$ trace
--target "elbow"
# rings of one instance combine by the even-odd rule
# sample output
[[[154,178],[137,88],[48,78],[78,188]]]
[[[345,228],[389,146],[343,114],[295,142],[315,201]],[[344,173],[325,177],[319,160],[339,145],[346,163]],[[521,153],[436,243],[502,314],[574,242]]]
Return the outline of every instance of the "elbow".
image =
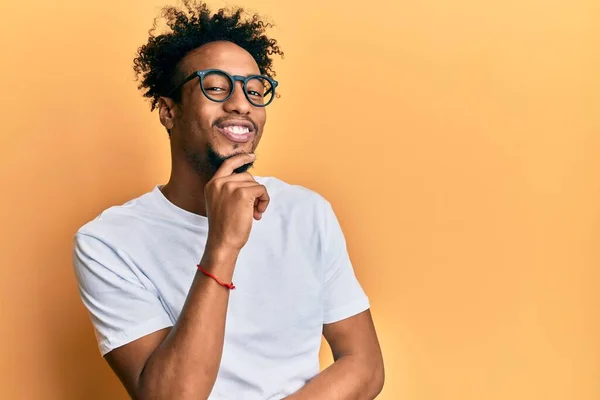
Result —
[[[355,359],[354,380],[353,386],[355,391],[355,396],[360,396],[356,398],[373,400],[382,392],[385,381],[385,372],[383,360],[379,357],[370,357],[368,358],[359,358]]]
[[[382,359],[377,365],[374,372],[373,381],[373,389],[372,387],[373,398],[380,394],[383,389],[385,381],[385,370],[384,365]]]
[[[369,369],[369,373],[367,378],[368,396],[366,396],[370,399],[375,399],[382,391],[384,386],[385,380],[385,370],[383,361],[380,357],[376,362],[372,363]]]

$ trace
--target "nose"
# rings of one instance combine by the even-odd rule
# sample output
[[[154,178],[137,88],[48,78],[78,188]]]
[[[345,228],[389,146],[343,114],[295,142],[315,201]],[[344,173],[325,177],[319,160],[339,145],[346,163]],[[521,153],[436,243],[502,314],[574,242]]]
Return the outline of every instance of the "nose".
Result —
[[[223,103],[223,107],[226,112],[231,113],[242,115],[246,115],[250,113],[252,106],[247,99],[244,94],[243,82],[235,82],[235,88],[231,96],[227,101]]]

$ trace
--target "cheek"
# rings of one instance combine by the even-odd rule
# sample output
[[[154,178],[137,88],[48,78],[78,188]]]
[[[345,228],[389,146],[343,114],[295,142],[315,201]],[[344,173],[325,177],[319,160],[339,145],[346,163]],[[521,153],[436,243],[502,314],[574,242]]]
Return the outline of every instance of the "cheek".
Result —
[[[255,113],[252,118],[257,125],[259,129],[259,134],[255,136],[254,142],[255,146],[259,144],[258,143],[262,137],[262,136],[264,132],[264,128],[266,121],[266,114],[264,109],[259,109],[259,112]]]
[[[213,122],[222,114],[222,110],[220,110],[218,103],[211,102],[210,104],[206,104],[200,101],[196,106],[192,112],[191,118],[195,126],[198,131],[202,132],[203,135],[214,133],[212,127]]]
[[[262,134],[264,127],[266,123],[266,111],[263,107],[262,109],[258,109],[258,110],[255,114],[254,118],[255,122],[259,127],[261,134]]]
[[[198,102],[195,108],[195,116],[198,123],[203,126],[210,126],[214,120],[216,115],[218,115],[219,110],[216,103],[213,102],[209,103],[202,101]]]

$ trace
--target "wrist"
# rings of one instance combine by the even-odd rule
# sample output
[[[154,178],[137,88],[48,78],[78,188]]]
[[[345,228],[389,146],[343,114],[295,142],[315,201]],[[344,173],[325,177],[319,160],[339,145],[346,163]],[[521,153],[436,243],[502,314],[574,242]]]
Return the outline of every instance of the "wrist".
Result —
[[[212,242],[209,240],[206,244],[204,252],[200,264],[207,269],[211,269],[216,268],[220,270],[223,269],[227,270],[229,269],[233,270],[239,254],[240,250],[231,247],[221,243],[216,242]]]

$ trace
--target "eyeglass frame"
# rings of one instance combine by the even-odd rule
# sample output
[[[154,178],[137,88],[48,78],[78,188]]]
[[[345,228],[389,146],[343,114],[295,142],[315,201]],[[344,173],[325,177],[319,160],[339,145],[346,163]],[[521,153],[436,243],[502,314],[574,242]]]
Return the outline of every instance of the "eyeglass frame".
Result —
[[[236,82],[242,82],[244,95],[251,105],[258,107],[265,107],[272,102],[276,95],[275,90],[279,83],[279,82],[270,77],[265,75],[255,74],[247,76],[236,75],[232,75],[220,69],[208,69],[206,70],[199,70],[194,72],[190,75],[181,83],[170,91],[167,95],[167,97],[171,97],[174,92],[180,89],[186,83],[198,77],[200,81],[200,87],[202,92],[206,98],[214,102],[223,103],[230,99],[235,90]],[[228,77],[232,84],[232,89],[225,99],[220,100],[216,100],[210,97],[206,92],[203,85],[203,78],[210,73],[220,73]],[[271,84],[271,88],[263,96],[272,90],[273,94],[270,100],[265,104],[261,105],[257,105],[252,101],[250,99],[246,89],[247,82],[256,78],[266,79]]]

